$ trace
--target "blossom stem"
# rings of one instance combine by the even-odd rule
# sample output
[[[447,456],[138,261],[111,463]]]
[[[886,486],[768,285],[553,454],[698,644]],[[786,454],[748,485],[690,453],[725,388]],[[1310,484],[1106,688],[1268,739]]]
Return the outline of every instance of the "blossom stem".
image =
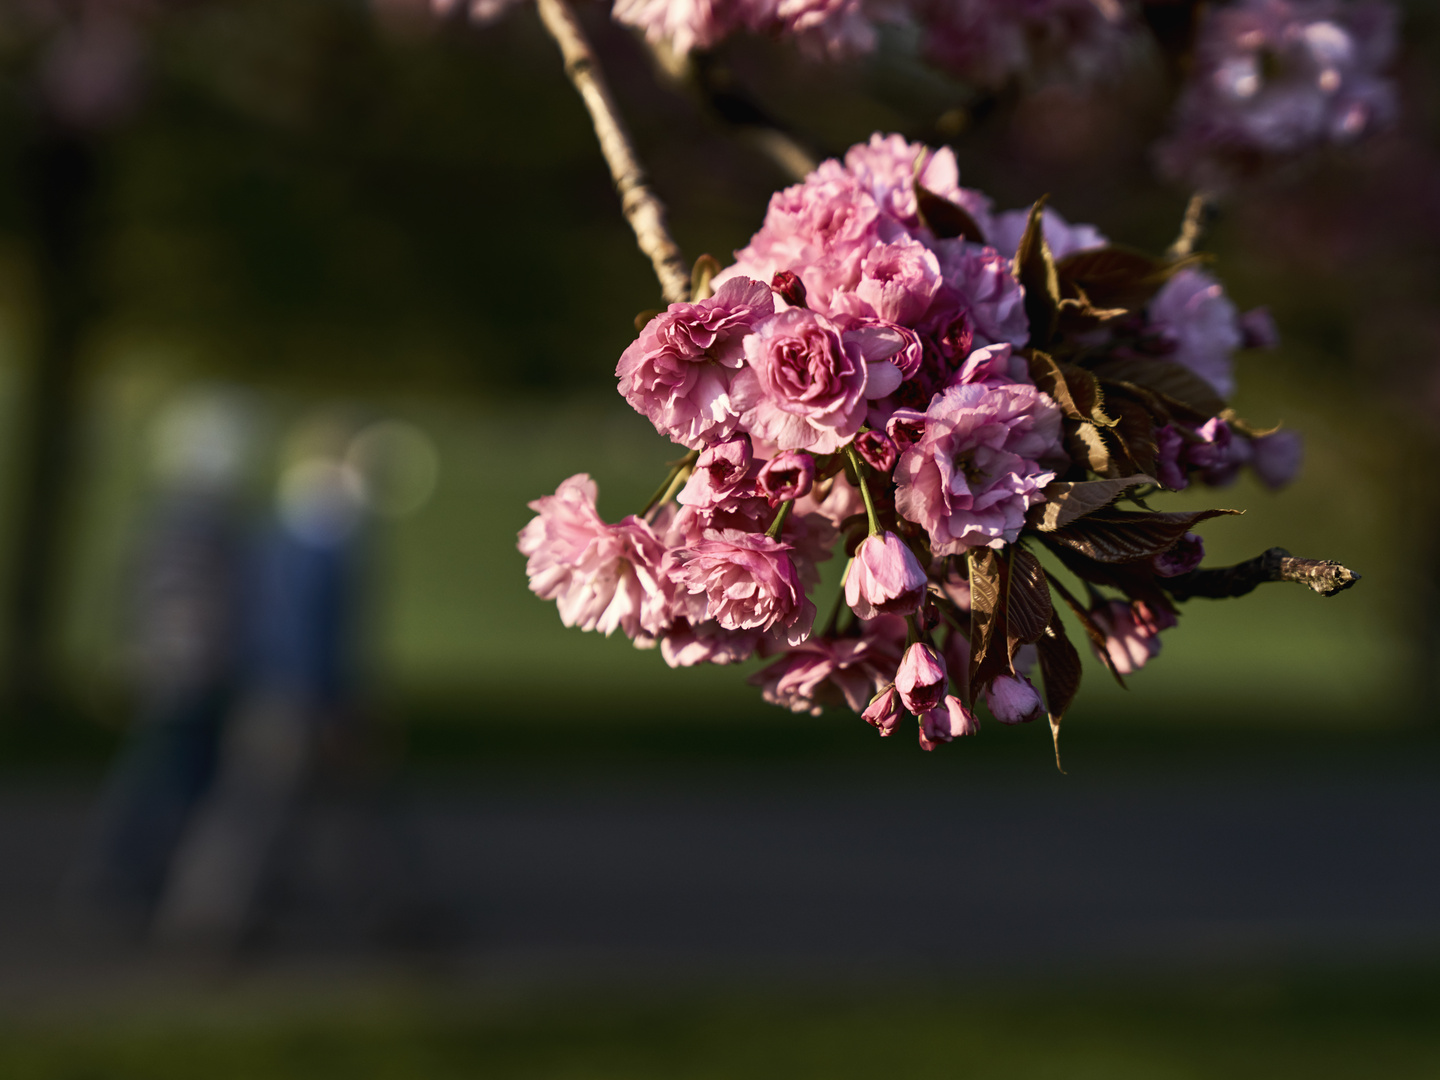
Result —
[[[559,46],[567,75],[584,102],[621,201],[622,211],[634,233],[640,248],[650,259],[668,304],[689,300],[690,275],[679,248],[666,227],[664,205],[651,189],[602,72],[597,57],[568,0],[537,0],[537,8],[546,29]]]
[[[665,479],[646,503],[639,516],[645,519],[658,506],[670,500],[676,493],[688,477],[698,456],[698,451],[693,451],[672,464],[671,468]]]
[[[853,469],[866,511],[868,522],[869,536],[878,536],[883,533],[869,488],[864,477],[861,460],[852,443],[846,445],[844,449]]]
[[[766,532],[766,536],[772,539],[778,539],[780,532],[794,505],[794,500],[786,500],[780,507],[775,517]]]

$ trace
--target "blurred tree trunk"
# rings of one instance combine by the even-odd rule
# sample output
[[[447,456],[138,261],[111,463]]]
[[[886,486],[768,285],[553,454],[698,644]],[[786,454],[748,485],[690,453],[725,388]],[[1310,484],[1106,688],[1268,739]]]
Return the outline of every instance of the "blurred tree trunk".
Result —
[[[11,591],[5,638],[5,677],[15,719],[29,720],[55,700],[53,652],[60,581],[68,539],[66,528],[73,484],[80,383],[80,353],[93,310],[90,269],[93,238],[90,226],[97,183],[97,158],[91,140],[53,126],[40,132],[26,154],[24,183],[31,228],[36,314],[29,381],[17,405],[16,462],[17,491],[13,507],[15,538],[9,577]]]

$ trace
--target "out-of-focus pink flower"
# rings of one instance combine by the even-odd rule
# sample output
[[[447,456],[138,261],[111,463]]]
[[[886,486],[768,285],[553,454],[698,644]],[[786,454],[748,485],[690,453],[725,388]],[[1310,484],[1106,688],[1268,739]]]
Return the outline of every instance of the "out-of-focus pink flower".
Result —
[[[1042,232],[1053,257],[1057,261],[1073,253],[1107,246],[1110,242],[1095,226],[1087,224],[1071,224],[1057,211],[1048,206],[1042,212]],[[1016,209],[995,215],[987,237],[991,246],[1007,259],[1013,259],[1028,222],[1030,209]]]
[[[1229,398],[1234,392],[1232,357],[1243,341],[1235,307],[1216,280],[1199,269],[1186,268],[1173,275],[1149,304],[1148,315],[1153,328],[1175,349],[1168,359],[1183,365],[1207,381],[1222,398]]]
[[[844,158],[844,168],[895,222],[912,229],[921,226],[914,187],[917,183],[929,191],[964,208],[983,230],[989,220],[989,200],[978,191],[962,188],[959,183],[959,170],[952,150],[946,146],[934,151],[920,143],[911,143],[898,134],[884,135],[875,132],[868,141],[851,147]],[[840,170],[839,163],[827,162],[820,167],[820,172]]]
[[[927,577],[911,549],[895,534],[888,531],[880,535],[866,537],[858,547],[846,577],[845,588],[846,601],[860,619],[871,619],[881,614],[900,615],[912,614],[918,610],[926,589]]]
[[[1267,307],[1261,306],[1250,310],[1241,315],[1238,321],[1242,336],[1243,347],[1251,349],[1276,349],[1280,343],[1279,331],[1272,316]]]
[[[675,581],[692,595],[705,595],[708,615],[726,629],[772,631],[793,645],[803,641],[810,631],[816,609],[805,593],[791,557],[792,545],[759,534],[727,529],[714,533],[676,554]]]
[[[694,666],[703,663],[726,665],[747,660],[755,651],[762,636],[759,630],[729,630],[710,620],[703,620],[692,625],[686,618],[679,618],[665,633],[660,642],[660,651],[666,663],[673,668]]]
[[[931,751],[940,743],[953,741],[954,738],[978,734],[980,727],[979,718],[954,695],[947,695],[939,706],[920,714],[919,742],[923,750]]]
[[[1184,465],[1186,440],[1177,427],[1171,423],[1156,429],[1155,437],[1157,446],[1156,461],[1156,477],[1164,487],[1174,490],[1181,490],[1188,486],[1189,481]]]
[[[1191,572],[1202,563],[1205,551],[1203,540],[1197,533],[1188,532],[1169,549],[1154,556],[1151,560],[1151,565],[1157,575],[1164,577],[1172,577]]]
[[[696,48],[710,49],[733,32],[768,23],[773,15],[773,3],[768,0],[621,0],[616,0],[612,12],[617,21],[643,31],[647,39],[654,43],[667,42],[678,53],[683,55]]]
[[[761,468],[757,482],[758,487],[772,506],[788,500],[801,499],[812,489],[816,472],[814,460],[809,453],[791,450],[782,452],[774,457]]]
[[[735,377],[730,393],[735,406],[741,413],[740,426],[754,437],[775,444],[780,450],[803,449],[818,453],[833,453],[855,436],[865,417],[866,366],[856,347],[844,343],[834,322],[810,310],[791,308],[762,321],[745,341],[745,365]]]
[[[927,59],[973,85],[995,90],[1014,80],[1032,80],[1058,77],[1077,81],[1094,80],[1111,73],[1136,51],[1132,43],[1135,27],[1121,5],[1101,3],[1096,0],[915,0],[912,6],[922,28],[921,41]]]
[[[1006,675],[996,677],[985,691],[986,703],[995,718],[1004,724],[1016,724],[1030,722],[1044,714],[1044,708],[1038,693],[1027,679]]]
[[[918,715],[939,705],[945,695],[948,679],[945,661],[933,647],[922,642],[915,642],[909,646],[901,660],[894,681],[903,702],[909,711]]]
[[[620,393],[663,434],[688,447],[697,448],[726,438],[735,431],[740,411],[732,404],[732,384],[744,360],[744,339],[754,324],[775,310],[771,288],[755,280],[736,277],[722,284],[711,298],[693,304],[676,303],[650,321],[623,354],[616,369]]]
[[[888,736],[893,734],[901,720],[906,714],[897,690],[893,684],[888,684],[876,694],[861,714],[863,719],[877,728],[881,736]]]
[[[1304,457],[1303,438],[1296,432],[1286,428],[1266,435],[1258,436],[1251,441],[1251,467],[1266,486],[1274,491],[1291,483],[1299,473]]]
[[[856,712],[861,712],[879,687],[888,677],[885,669],[894,670],[897,654],[888,627],[861,637],[829,638],[817,636],[786,650],[778,660],[750,678],[752,684],[761,686],[766,700],[794,711],[819,715],[824,705],[843,702]]]
[[[927,529],[935,556],[956,554],[978,546],[1000,547],[1017,539],[1029,507],[1043,500],[1042,490],[1056,475],[1039,462],[1060,452],[1060,412],[1049,397],[1030,385],[992,386],[971,385],[952,387],[937,395],[925,415],[925,429],[918,441],[902,450],[896,469],[896,508],[901,516]]]
[[[542,497],[528,505],[538,514],[519,534],[518,548],[526,557],[531,590],[542,598],[556,601],[564,625],[611,634],[617,628],[640,644],[652,640],[669,623],[671,591],[660,569],[666,548],[647,523],[631,515],[615,526],[603,522],[596,509],[597,485],[584,473],[563,481],[554,495]]]
[[[1191,186],[1212,191],[1227,187],[1251,174],[1327,144],[1343,144],[1392,123],[1396,110],[1394,85],[1384,74],[1396,48],[1396,12],[1390,5],[1376,2],[1338,3],[1334,0],[1242,0],[1209,11],[1200,26],[1193,69],[1177,106],[1173,133],[1159,147],[1161,169]]]
[[[1200,470],[1200,478],[1206,484],[1212,486],[1224,486],[1232,482],[1243,465],[1249,462],[1251,455],[1251,441],[1237,435],[1224,420],[1217,417],[1208,421],[1195,431],[1196,441],[1187,443],[1187,462]]]
[[[1128,602],[1112,601],[1090,611],[1089,616],[1105,635],[1105,652],[1115,670],[1122,675],[1133,674],[1160,652],[1161,642],[1158,635],[1162,630],[1174,627],[1177,623],[1174,615],[1165,609],[1152,607],[1143,601]]]

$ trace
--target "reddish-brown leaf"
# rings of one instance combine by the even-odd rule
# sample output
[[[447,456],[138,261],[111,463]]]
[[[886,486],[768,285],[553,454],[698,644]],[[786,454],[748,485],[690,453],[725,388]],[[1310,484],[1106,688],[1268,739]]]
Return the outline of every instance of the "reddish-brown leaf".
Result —
[[[1053,338],[1061,295],[1053,257],[1043,232],[1043,212],[1047,196],[1039,199],[1032,207],[1014,259],[1012,273],[1025,290],[1025,308],[1029,321],[1030,345],[1042,348]]]
[[[1219,414],[1225,407],[1224,401],[1207,381],[1180,364],[1156,359],[1109,359],[1095,366],[1092,370],[1102,381],[1113,380],[1146,388],[1159,394],[1170,401],[1201,416],[1207,417]]]
[[[1136,513],[1112,510],[1098,512],[1048,533],[1049,537],[1093,560],[1103,563],[1128,563],[1146,560],[1170,548],[1198,522],[1218,516],[1241,513],[1234,510],[1216,509],[1187,513]]]
[[[1058,747],[1058,737],[1063,716],[1073,702],[1081,683],[1082,667],[1079,655],[1069,640],[1058,612],[1054,612],[1037,644],[1039,663],[1045,691],[1046,702],[1055,749],[1057,769],[1062,770]]]
[[[1043,567],[1032,552],[1016,546],[1012,550],[1009,572],[1006,583],[1005,618],[1009,655],[1012,660],[1020,645],[1035,642],[1045,630],[1053,612],[1048,583]]]
[[[1027,518],[1027,524],[1043,532],[1051,532],[1083,517],[1107,507],[1126,491],[1141,484],[1153,484],[1158,482],[1148,475],[1134,475],[1128,477],[1076,482],[1056,482],[1049,485],[1042,491],[1046,501],[1032,508]]]
[[[964,208],[916,183],[914,189],[920,221],[939,239],[963,238],[968,241],[982,244],[986,242],[984,235],[971,215]]]
[[[1089,421],[1071,422],[1065,424],[1065,438],[1066,450],[1071,460],[1082,463],[1090,470],[1103,477],[1117,477],[1121,471],[1101,430]]]
[[[970,684],[978,687],[977,676],[989,653],[1002,612],[1002,576],[1001,561],[996,552],[988,548],[975,548],[969,552],[969,576],[971,595],[971,651]]]
[[[1158,448],[1155,437],[1156,425],[1149,411],[1140,404],[1120,398],[1113,398],[1109,405],[1119,418],[1111,433],[1118,441],[1134,467],[1141,472],[1151,473],[1155,471]]]
[[[1026,354],[1032,377],[1037,387],[1052,397],[1068,418],[1089,421],[1101,426],[1112,426],[1117,422],[1106,413],[1104,406],[1104,394],[1096,377],[1089,371],[1078,366],[1058,361],[1040,350],[1027,350]]]
[[[1147,304],[1171,276],[1196,260],[1165,261],[1125,248],[1110,246],[1073,253],[1058,261],[1055,267],[1063,295],[1070,296],[1072,289],[1086,297],[1092,307],[1099,308],[1138,310]]]

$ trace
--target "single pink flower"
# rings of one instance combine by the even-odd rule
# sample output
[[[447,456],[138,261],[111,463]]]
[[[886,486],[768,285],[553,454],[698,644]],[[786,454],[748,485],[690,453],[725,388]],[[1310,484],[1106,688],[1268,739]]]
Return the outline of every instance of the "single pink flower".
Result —
[[[986,703],[995,718],[1004,724],[1018,724],[1032,721],[1044,713],[1044,708],[1038,693],[1027,679],[1001,674],[995,678],[986,690]]]
[[[893,684],[888,684],[876,694],[861,714],[863,719],[877,728],[881,736],[893,735],[905,713],[897,690]]]
[[[918,715],[939,705],[945,695],[948,679],[945,662],[933,647],[917,641],[909,646],[900,663],[894,681],[903,702],[909,711]]]
[[[856,347],[844,344],[836,326],[828,319],[807,309],[791,308],[762,321],[745,341],[746,366],[736,375],[730,394],[735,407],[741,412],[740,427],[754,437],[775,444],[780,450],[801,449],[823,454],[836,452],[857,433],[865,417],[866,367]]]
[[[888,531],[878,536],[868,536],[858,547],[846,577],[845,588],[846,601],[860,619],[871,619],[881,614],[904,615],[916,612],[925,593],[928,578],[911,550],[895,533]]]
[[[723,439],[735,432],[740,410],[733,405],[731,386],[744,361],[743,340],[756,322],[774,312],[774,300],[770,287],[749,278],[735,277],[720,286],[713,297],[693,304],[678,302],[650,320],[622,355],[616,370],[620,393],[663,434],[688,447],[699,448]]]
[[[971,384],[952,387],[937,395],[924,415],[924,432],[902,451],[895,472],[897,513],[927,530],[935,556],[958,554],[974,546],[999,547],[1017,540],[1028,508],[1043,500],[1043,489],[1056,475],[1040,461],[1060,454],[1060,412],[1049,397],[1030,385],[991,386]],[[914,420],[897,412],[889,433],[900,444],[898,433]]]
[[[661,570],[666,548],[647,523],[631,515],[615,526],[603,522],[596,509],[597,485],[584,473],[563,481],[554,495],[543,497],[528,504],[538,515],[519,533],[518,548],[526,557],[531,590],[542,598],[556,601],[564,625],[611,634],[618,629],[639,643],[651,642],[669,623],[672,588]]]
[[[816,609],[807,597],[791,557],[792,545],[759,534],[725,528],[676,553],[675,581],[691,595],[705,595],[708,616],[727,629],[773,631],[794,645],[804,640],[810,631]]]
[[[932,751],[939,743],[953,741],[954,738],[978,734],[980,727],[979,718],[954,695],[947,695],[941,704],[920,714],[919,742],[923,750]]]
[[[753,655],[762,637],[760,630],[728,630],[712,620],[703,620],[694,624],[683,618],[678,618],[660,640],[660,649],[663,659],[672,668],[687,667],[705,663],[724,665],[741,662]]]
[[[803,498],[813,487],[816,469],[812,455],[799,451],[783,451],[764,465],[760,470],[757,483],[759,490],[773,507],[784,501]]]
[[[1112,601],[1090,610],[1089,617],[1105,635],[1105,652],[1115,670],[1122,675],[1133,674],[1160,652],[1161,642],[1158,635],[1163,630],[1177,625],[1174,614],[1162,608],[1154,608],[1142,601],[1127,603],[1123,601]]]
[[[888,635],[883,632],[859,637],[831,638],[816,636],[784,650],[780,658],[751,677],[751,683],[760,686],[765,700],[797,712],[818,715],[826,704],[846,703],[854,712],[861,712],[884,679],[884,671],[893,669],[897,654]]]
[[[757,474],[753,467],[751,444],[748,436],[742,435],[706,448],[700,453],[690,477],[676,497],[679,504],[705,509],[715,507],[732,500],[757,497],[759,493],[756,486]]]

